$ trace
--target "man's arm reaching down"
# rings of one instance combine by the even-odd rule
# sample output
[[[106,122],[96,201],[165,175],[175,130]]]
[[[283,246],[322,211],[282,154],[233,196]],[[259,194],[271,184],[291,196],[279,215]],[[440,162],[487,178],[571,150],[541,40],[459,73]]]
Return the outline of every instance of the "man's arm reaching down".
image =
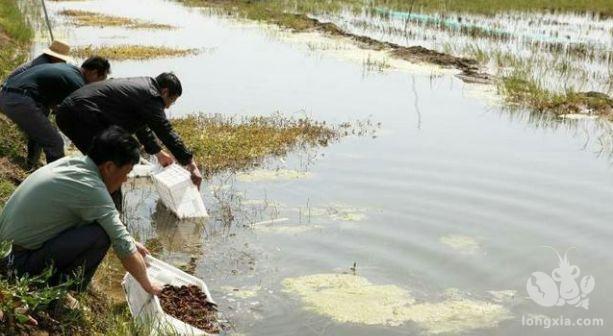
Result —
[[[147,293],[154,295],[159,295],[163,287],[160,284],[150,280],[147,274],[146,269],[146,265],[145,260],[142,254],[138,251],[133,253],[120,259],[126,271],[130,273],[137,281],[143,288]]]

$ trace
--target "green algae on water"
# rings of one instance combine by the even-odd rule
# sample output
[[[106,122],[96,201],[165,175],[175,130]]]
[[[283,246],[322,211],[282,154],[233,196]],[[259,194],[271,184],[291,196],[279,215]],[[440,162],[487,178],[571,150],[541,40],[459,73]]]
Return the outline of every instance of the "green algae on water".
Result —
[[[478,241],[474,238],[469,236],[452,234],[451,235],[447,235],[440,238],[440,242],[445,245],[461,253],[466,254],[476,254],[480,249],[480,245]]]
[[[418,302],[411,296],[409,291],[394,285],[377,285],[373,284],[363,277],[345,274],[316,274],[283,280],[284,292],[298,295],[305,304],[305,308],[312,312],[327,316],[338,322],[345,323],[355,323],[369,325],[380,325],[397,326],[410,322],[415,323],[428,334],[453,333],[462,333],[470,330],[495,327],[501,322],[512,318],[510,312],[502,305],[474,299],[468,299],[456,294],[450,295],[440,302]]]

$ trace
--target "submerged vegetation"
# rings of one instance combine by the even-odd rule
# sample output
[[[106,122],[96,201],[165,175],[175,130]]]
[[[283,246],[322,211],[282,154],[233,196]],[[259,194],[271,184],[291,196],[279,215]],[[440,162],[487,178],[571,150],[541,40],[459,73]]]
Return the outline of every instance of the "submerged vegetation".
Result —
[[[157,58],[174,57],[178,57],[196,54],[198,51],[194,49],[176,49],[167,47],[157,46],[129,45],[105,46],[93,46],[76,47],[71,52],[71,54],[79,58],[86,58],[92,55],[98,55],[113,60],[145,60]]]
[[[71,18],[74,24],[78,26],[98,26],[102,27],[111,26],[117,26],[134,29],[173,29],[176,27],[169,25],[149,22],[123,17],[107,15],[94,12],[78,10],[62,10],[60,14]]]

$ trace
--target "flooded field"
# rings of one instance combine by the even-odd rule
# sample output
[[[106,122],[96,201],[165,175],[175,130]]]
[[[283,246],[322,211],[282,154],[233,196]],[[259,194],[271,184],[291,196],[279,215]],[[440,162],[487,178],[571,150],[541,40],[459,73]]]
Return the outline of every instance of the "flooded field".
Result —
[[[458,71],[392,59],[377,50],[362,50],[349,41],[315,32],[293,33],[271,26],[219,15],[214,11],[161,0],[91,0],[48,3],[55,34],[76,47],[134,45],[199,50],[186,56],[112,62],[113,77],[153,75],[173,70],[183,82],[184,94],[170,110],[170,116],[178,117],[201,112],[235,116],[269,115],[277,112],[290,117],[306,116],[332,124],[362,120],[377,130],[367,136],[349,136],[323,149],[306,148],[266,162],[255,169],[214,175],[201,189],[211,217],[206,222],[178,221],[160,205],[152,187],[134,182],[127,190],[126,218],[131,231],[143,241],[156,241],[161,247],[161,258],[192,271],[207,282],[232,335],[425,335],[442,334],[485,335],[608,335],[613,318],[612,277],[613,259],[611,255],[613,179],[610,155],[613,143],[608,122],[596,119],[554,118],[505,107],[492,86],[465,83],[454,76]],[[552,20],[543,33],[530,28],[530,19],[508,39],[479,37],[480,49],[513,48],[526,57],[541,57],[543,52],[523,37],[555,31],[553,19],[569,30],[564,34],[589,44],[594,56],[592,63],[570,64],[585,69],[588,80],[583,89],[610,92],[611,20],[595,20],[544,16],[538,20]],[[454,30],[430,32],[427,23],[365,13],[325,17],[350,29],[400,43],[425,45],[443,43],[457,51],[469,45]],[[124,27],[74,26],[62,10],[80,10],[175,27],[171,30]],[[602,319],[604,326],[585,327],[535,326],[529,323],[547,318]],[[49,42],[41,36],[32,53],[37,53]],[[532,299],[536,288],[544,293],[540,301]],[[481,24],[486,18],[469,18],[468,23]]]
[[[336,15],[320,15],[319,20],[335,23],[349,33],[408,46],[417,45],[455,55],[470,57],[485,63],[490,73],[508,75],[513,71],[527,72],[529,78],[536,81],[546,88],[557,91],[574,90],[603,92],[609,94],[613,93],[613,81],[611,66],[613,62],[613,18],[602,18],[595,14],[541,13],[502,13],[490,16],[460,13],[427,14],[393,11],[382,8],[377,8],[357,14],[352,11],[343,11]]]

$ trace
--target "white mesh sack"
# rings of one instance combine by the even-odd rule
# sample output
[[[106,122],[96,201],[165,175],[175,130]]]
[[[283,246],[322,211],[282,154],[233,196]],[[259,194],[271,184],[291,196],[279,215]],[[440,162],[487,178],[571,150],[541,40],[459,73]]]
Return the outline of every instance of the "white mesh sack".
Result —
[[[211,335],[204,331],[181,321],[165,313],[162,308],[159,299],[155,296],[148,294],[140,285],[132,275],[126,273],[123,279],[122,284],[129,308],[134,319],[146,325],[151,326],[151,335],[164,334],[164,330],[173,334],[194,336],[207,335]],[[148,264],[147,271],[149,278],[162,284],[167,284],[175,286],[190,285],[195,285],[199,287],[207,297],[207,301],[216,304],[213,300],[207,287],[203,280],[199,279],[153,257],[147,255],[146,260]]]
[[[162,201],[165,206],[181,219],[186,218],[193,218],[208,217],[207,211],[204,205],[203,199],[198,190],[191,180],[191,174],[186,170],[177,164],[173,164],[164,168],[159,172],[152,174],[153,179],[157,190]]]

